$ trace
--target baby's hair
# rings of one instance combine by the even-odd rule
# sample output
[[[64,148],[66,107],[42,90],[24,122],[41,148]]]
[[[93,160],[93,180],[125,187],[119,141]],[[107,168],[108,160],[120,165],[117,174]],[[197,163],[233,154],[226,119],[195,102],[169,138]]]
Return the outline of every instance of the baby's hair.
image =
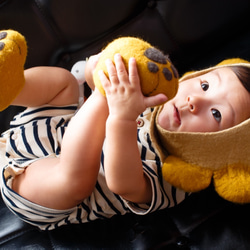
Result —
[[[236,75],[242,84],[249,93],[250,93],[250,67],[247,67],[238,65],[236,66],[229,66],[229,67]]]

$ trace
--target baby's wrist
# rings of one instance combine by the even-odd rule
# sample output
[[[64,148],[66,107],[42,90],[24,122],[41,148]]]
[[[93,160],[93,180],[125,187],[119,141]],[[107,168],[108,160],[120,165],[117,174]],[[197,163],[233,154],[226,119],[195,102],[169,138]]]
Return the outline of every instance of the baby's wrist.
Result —
[[[120,122],[131,123],[129,122],[133,123],[136,122],[136,119],[131,116],[132,117],[128,116],[124,116],[118,113],[119,114],[116,114],[110,113],[108,119],[108,121],[115,122]]]
[[[109,115],[107,120],[106,123],[107,128],[115,129],[116,130],[120,128],[122,129],[122,128],[126,127],[128,128],[133,127],[137,127],[137,125],[136,120],[132,119],[127,119],[114,115]]]

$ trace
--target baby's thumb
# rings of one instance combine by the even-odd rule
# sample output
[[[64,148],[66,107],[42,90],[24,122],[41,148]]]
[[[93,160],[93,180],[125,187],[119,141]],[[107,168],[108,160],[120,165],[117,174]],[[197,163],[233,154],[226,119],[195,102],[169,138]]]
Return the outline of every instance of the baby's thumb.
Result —
[[[147,107],[152,107],[160,105],[164,103],[168,100],[168,97],[166,95],[162,94],[156,94],[158,95],[148,97],[145,99],[145,103]]]

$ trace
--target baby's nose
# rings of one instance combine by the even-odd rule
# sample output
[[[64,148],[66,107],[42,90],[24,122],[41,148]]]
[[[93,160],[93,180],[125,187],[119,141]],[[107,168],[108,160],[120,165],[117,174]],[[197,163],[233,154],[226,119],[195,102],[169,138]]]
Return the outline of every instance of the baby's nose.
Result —
[[[189,111],[193,113],[197,113],[199,110],[201,106],[203,101],[202,98],[201,98],[197,96],[188,96],[187,100],[188,104]]]

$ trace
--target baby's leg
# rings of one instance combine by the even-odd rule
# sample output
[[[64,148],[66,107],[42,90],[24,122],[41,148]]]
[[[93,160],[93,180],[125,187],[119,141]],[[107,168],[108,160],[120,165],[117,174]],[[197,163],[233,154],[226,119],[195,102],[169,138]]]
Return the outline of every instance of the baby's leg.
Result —
[[[62,148],[60,158],[50,158],[39,160],[30,165],[23,174],[19,175],[13,181],[13,189],[25,198],[36,203],[50,208],[61,209],[65,209],[70,208],[78,204],[85,198],[89,196],[94,188],[99,170],[101,153],[105,134],[105,124],[108,114],[108,109],[106,99],[96,90],[89,98],[71,121],[65,133],[62,144]]]
[[[0,72],[1,76],[0,87],[0,112],[10,105],[29,106],[38,106],[46,104],[50,104],[56,106],[78,103],[79,91],[78,82],[70,72],[62,68],[50,67],[38,67],[29,69],[24,71],[24,65],[27,53],[27,48],[25,38],[18,32],[11,30],[7,30],[3,31],[0,31]]]
[[[41,106],[47,104],[55,106],[60,106],[77,103],[79,98],[79,86],[77,81],[73,75],[67,70],[62,68],[54,67],[34,67],[24,71],[25,80],[25,84],[23,88],[19,94],[11,104],[20,106],[31,107]]]

